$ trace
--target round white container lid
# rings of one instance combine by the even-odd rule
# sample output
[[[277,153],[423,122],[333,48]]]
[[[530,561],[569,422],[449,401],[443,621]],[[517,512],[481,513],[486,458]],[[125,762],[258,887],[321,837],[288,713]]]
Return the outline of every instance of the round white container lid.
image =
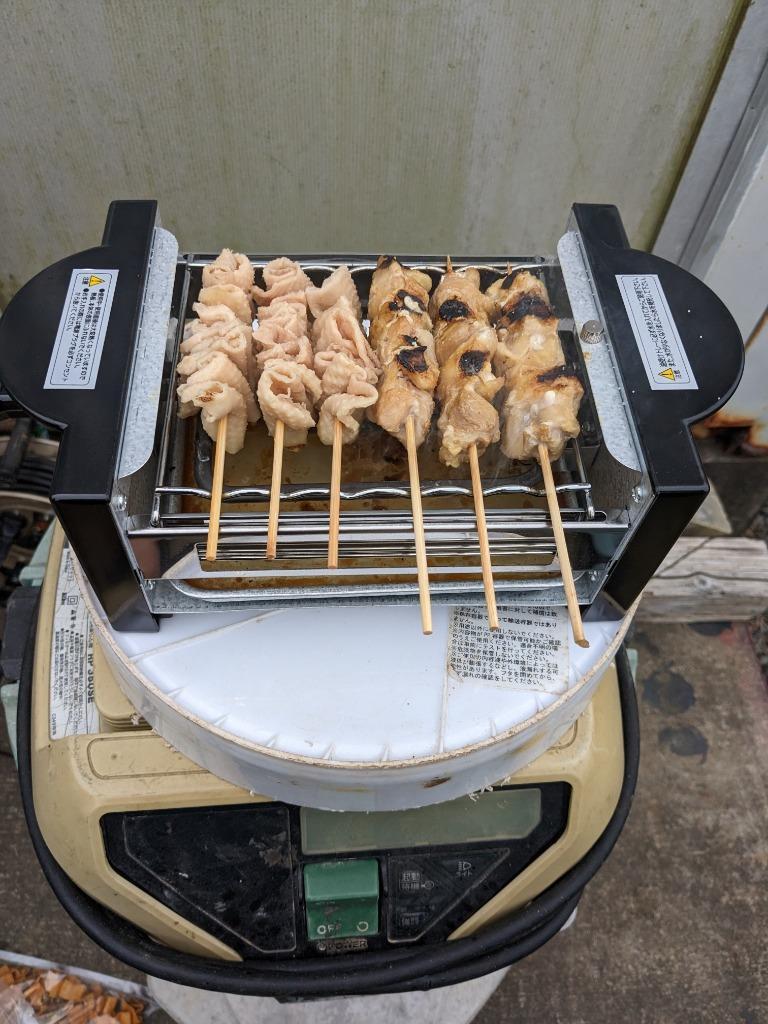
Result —
[[[207,724],[243,744],[325,763],[380,766],[423,758],[447,757],[502,736],[558,702],[600,664],[627,623],[619,619],[602,619],[585,622],[589,650],[568,643],[567,665],[560,680],[550,681],[550,691],[514,688],[509,676],[496,680],[459,674],[451,662],[450,629],[453,609],[444,605],[433,607],[434,634],[427,638],[420,633],[418,609],[410,606],[363,606],[338,608],[301,608],[278,611],[175,615],[161,621],[158,633],[117,633],[101,618],[98,627],[125,668],[200,729]]]

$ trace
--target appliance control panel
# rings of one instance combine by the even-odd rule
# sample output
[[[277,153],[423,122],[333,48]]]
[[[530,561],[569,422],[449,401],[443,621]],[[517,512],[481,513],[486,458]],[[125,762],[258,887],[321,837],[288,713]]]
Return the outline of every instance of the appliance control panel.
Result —
[[[559,838],[567,826],[571,789],[567,783],[555,781],[536,785],[510,786],[425,808],[398,812],[326,812],[273,803],[108,813],[100,819],[106,854],[112,869],[162,903],[168,909],[221,940],[246,959],[336,954],[410,943],[442,941],[511,882]]]

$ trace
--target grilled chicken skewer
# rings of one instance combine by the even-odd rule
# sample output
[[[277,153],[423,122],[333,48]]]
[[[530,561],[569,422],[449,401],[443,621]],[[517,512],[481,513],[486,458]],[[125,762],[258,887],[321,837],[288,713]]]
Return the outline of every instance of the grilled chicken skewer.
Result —
[[[407,448],[422,626],[424,634],[432,633],[431,605],[417,451],[428,432],[434,407],[434,392],[439,376],[430,318],[427,310],[431,280],[428,275],[401,265],[395,258],[381,256],[372,278],[368,307],[371,325],[370,340],[382,366],[382,375],[377,403],[369,411],[369,418],[393,435]]]
[[[380,375],[380,363],[371,349],[360,324],[361,310],[359,297],[348,267],[340,266],[318,287],[307,288],[307,301],[315,320],[312,327],[315,371],[321,382],[322,396],[317,428],[319,438],[323,444],[332,445],[332,467],[330,487],[328,568],[338,568],[338,557],[342,447],[357,438],[363,413],[377,400],[376,384]]]
[[[495,324],[498,336],[498,345],[494,361],[496,372],[503,377],[506,391],[502,412],[501,450],[511,459],[526,460],[537,457],[539,443],[545,444],[553,462],[560,457],[568,440],[579,434],[578,411],[584,389],[578,379],[567,367],[557,328],[558,321],[549,303],[549,297],[544,283],[527,271],[520,271],[492,284],[487,293],[497,306]]]
[[[176,368],[183,382],[178,386],[179,416],[193,416],[200,410],[203,428],[214,439],[215,447],[206,558],[213,561],[217,553],[226,451],[235,454],[242,448],[247,424],[256,422],[260,415],[253,396],[254,371],[250,333],[251,306],[249,294],[255,271],[246,256],[224,248],[214,262],[203,268],[201,290],[193,309],[198,318],[188,323],[181,346],[182,358]]]
[[[544,283],[526,270],[508,275],[491,286],[486,293],[496,306],[496,326],[499,343],[493,364],[498,374],[503,374],[506,393],[502,410],[502,452],[512,459],[538,458],[541,465],[566,599],[575,642],[582,647],[589,647],[584,633],[551,465],[561,455],[568,440],[579,434],[578,409],[583,393],[582,383],[567,368],[557,328],[558,322],[549,303],[549,297]]]
[[[312,348],[309,340],[306,293],[312,282],[297,263],[283,257],[269,262],[262,272],[266,288],[253,286],[252,296],[257,305],[259,326],[253,333],[253,340],[257,348],[256,363],[258,375],[257,398],[269,432],[274,438],[273,460],[265,557],[270,559],[276,558],[284,446],[296,447],[306,443],[308,431],[316,423],[312,413],[321,393],[320,383],[314,372]]]
[[[490,326],[489,315],[493,310],[493,304],[480,290],[479,272],[472,268],[454,272],[449,256],[446,273],[430,299],[430,313],[433,318],[437,357],[440,365],[438,392],[442,407],[438,427],[441,443],[439,457],[445,464],[455,467],[469,461],[470,467],[484,587],[490,629],[499,629],[479,459],[486,448],[499,440],[499,417],[492,403],[503,382],[493,373],[492,360],[497,348],[496,331]]]

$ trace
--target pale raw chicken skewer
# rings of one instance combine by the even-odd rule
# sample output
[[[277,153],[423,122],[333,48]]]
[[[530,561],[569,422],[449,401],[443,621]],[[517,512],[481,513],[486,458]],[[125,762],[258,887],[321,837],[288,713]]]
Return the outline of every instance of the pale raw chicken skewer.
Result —
[[[202,277],[203,286],[193,307],[197,317],[186,325],[177,371],[182,380],[177,389],[180,416],[194,415],[200,409],[202,427],[215,442],[206,559],[215,559],[217,555],[224,473],[225,453],[234,454],[243,447],[247,425],[260,419],[253,392],[255,370],[250,333],[252,310],[249,294],[254,278],[253,266],[245,255],[224,248],[214,262],[203,268]]]
[[[566,599],[575,642],[582,647],[589,647],[584,633],[551,465],[552,461],[560,457],[568,440],[579,434],[578,410],[584,390],[577,377],[567,369],[558,331],[558,321],[551,307],[545,284],[527,270],[509,274],[489,287],[487,294],[496,306],[496,326],[499,342],[494,363],[498,373],[503,374],[506,391],[502,412],[502,450],[509,458],[520,459],[538,458],[541,465]]]
[[[499,440],[499,417],[492,403],[503,382],[493,374],[492,360],[497,348],[496,331],[490,326],[489,316],[494,304],[479,290],[480,274],[474,267],[454,271],[449,256],[444,275],[431,297],[429,310],[434,322],[436,352],[440,367],[438,394],[442,406],[437,429],[441,440],[439,459],[452,468],[469,461],[471,476],[483,580],[490,629],[499,627],[479,459],[487,447]]]
[[[309,337],[306,292],[312,282],[298,264],[282,256],[268,263],[263,270],[265,288],[254,286],[251,294],[258,305],[257,312],[259,324],[252,336],[258,350],[255,357],[258,377],[257,396],[268,430],[274,441],[267,538],[265,556],[270,559],[276,558],[284,446],[296,447],[306,442],[308,430],[315,425],[313,412],[321,394],[320,383],[313,370],[314,357]]]
[[[371,349],[360,324],[361,308],[356,288],[349,269],[342,264],[320,286],[307,289],[307,299],[310,310],[316,318],[312,328],[316,372],[321,381],[323,398],[318,421],[318,436],[322,443],[333,447],[330,486],[328,568],[338,568],[338,559],[342,447],[357,438],[363,413],[377,401],[376,384],[380,374],[380,363]]]
[[[427,310],[431,280],[427,274],[407,267],[393,257],[381,256],[372,277],[367,313],[371,321],[370,340],[382,366],[378,401],[369,411],[369,418],[398,439],[407,449],[422,624],[424,634],[432,633],[431,604],[417,450],[428,432],[434,407],[433,393],[439,378],[431,321]]]

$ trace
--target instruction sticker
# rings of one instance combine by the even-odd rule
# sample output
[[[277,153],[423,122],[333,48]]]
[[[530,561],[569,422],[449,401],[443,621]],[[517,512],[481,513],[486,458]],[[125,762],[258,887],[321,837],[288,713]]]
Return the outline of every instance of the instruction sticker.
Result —
[[[90,618],[75,579],[70,549],[65,547],[60,565],[57,585],[51,653],[50,706],[50,739],[59,739],[69,736],[99,732],[99,719],[94,697],[93,641]]]
[[[569,674],[569,647],[567,610],[559,607],[526,608],[498,608],[500,630],[489,630],[485,606],[453,608],[449,627],[448,656],[448,672],[463,680],[483,683],[510,690],[532,690],[548,693],[560,693],[567,689]]]
[[[44,389],[74,389],[91,390],[95,387],[118,274],[118,270],[75,269],[72,273],[69,287],[46,377]]]
[[[699,390],[659,279],[658,275],[615,275],[642,359],[650,385],[653,390]]]

